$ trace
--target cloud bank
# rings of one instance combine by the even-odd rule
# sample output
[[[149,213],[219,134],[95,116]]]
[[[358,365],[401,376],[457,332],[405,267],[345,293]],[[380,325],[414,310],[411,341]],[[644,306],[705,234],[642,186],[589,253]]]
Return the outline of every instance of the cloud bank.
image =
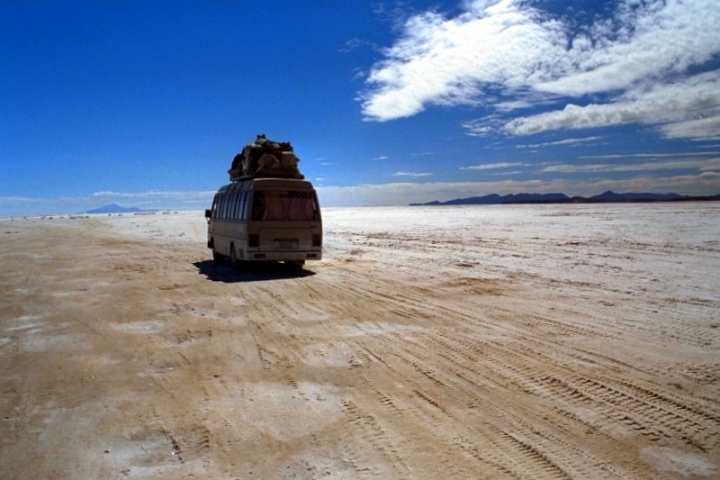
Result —
[[[366,184],[350,186],[316,186],[322,208],[368,206],[393,206],[486,195],[493,193],[503,194],[531,192],[536,193],[562,193],[587,196],[610,190],[621,192],[638,192],[675,193],[693,195],[715,195],[720,189],[720,157],[705,160],[685,159],[664,162],[660,164],[650,163],[632,166],[624,165],[598,164],[585,166],[566,164],[545,165],[540,168],[541,173],[562,174],[597,172],[636,172],[636,176],[620,179],[587,178],[583,180],[564,178],[520,180],[445,182]],[[54,215],[79,213],[111,203],[157,210],[202,210],[209,207],[215,191],[149,191],[132,193],[122,192],[97,192],[85,197],[64,197],[53,199],[22,197],[0,197],[0,217],[11,216]],[[498,163],[466,169],[494,170],[515,167],[532,167],[522,163]],[[498,175],[520,173],[515,170]]]
[[[65,214],[77,214],[109,204],[118,204],[125,207],[136,207],[151,210],[201,210],[210,206],[215,191],[159,191],[153,190],[144,192],[118,192],[106,191],[96,192],[86,196],[53,198],[9,197],[0,197],[0,216],[46,215]]]
[[[624,179],[604,179],[500,180],[469,182],[392,183],[384,184],[369,184],[350,186],[330,186],[317,188],[322,207],[387,206],[406,205],[410,203],[422,203],[437,200],[443,201],[497,193],[502,195],[513,193],[564,193],[571,196],[575,195],[590,196],[609,190],[617,192],[646,192],[667,193],[671,192],[692,195],[716,195],[720,187],[720,173],[710,171],[699,173],[661,176],[650,174],[644,174]]]
[[[499,132],[509,135],[528,135],[552,130],[600,127],[634,123],[657,125],[664,138],[720,139],[720,70],[712,67],[720,55],[720,36],[716,33],[720,20],[720,4],[715,0],[619,0],[612,16],[596,19],[588,25],[578,25],[571,17],[555,16],[523,0],[473,0],[467,2],[463,13],[451,19],[432,11],[410,17],[404,24],[402,34],[395,43],[384,51],[384,59],[373,65],[366,81],[366,90],[361,95],[362,111],[368,121],[385,121],[416,115],[429,106],[475,106],[490,110],[487,118],[465,123],[469,134],[480,135]]]

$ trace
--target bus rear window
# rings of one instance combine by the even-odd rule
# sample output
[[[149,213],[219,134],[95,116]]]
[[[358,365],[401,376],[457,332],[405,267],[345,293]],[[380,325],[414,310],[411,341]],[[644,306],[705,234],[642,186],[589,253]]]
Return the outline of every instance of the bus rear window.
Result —
[[[265,191],[254,191],[251,220],[280,221],[315,221],[318,219],[317,206],[314,193],[309,191],[290,191],[267,190]]]

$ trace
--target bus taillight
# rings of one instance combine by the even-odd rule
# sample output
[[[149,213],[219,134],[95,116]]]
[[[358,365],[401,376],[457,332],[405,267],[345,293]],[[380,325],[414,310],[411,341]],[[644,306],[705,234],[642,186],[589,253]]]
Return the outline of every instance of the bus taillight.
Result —
[[[315,247],[321,247],[322,241],[322,235],[320,234],[313,234],[312,237],[312,246]]]
[[[259,239],[259,235],[257,234],[249,234],[248,237],[248,247],[255,248],[259,247],[260,242]]]

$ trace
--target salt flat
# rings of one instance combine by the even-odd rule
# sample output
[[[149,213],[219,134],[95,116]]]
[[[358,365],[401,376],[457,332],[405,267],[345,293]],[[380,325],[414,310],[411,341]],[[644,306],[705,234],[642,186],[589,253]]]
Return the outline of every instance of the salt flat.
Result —
[[[720,205],[714,203],[547,205],[325,209],[324,259],[295,274],[279,269],[242,273],[210,261],[202,212],[69,218],[0,219],[0,477],[4,479],[51,478],[306,478],[549,478],[720,478]]]

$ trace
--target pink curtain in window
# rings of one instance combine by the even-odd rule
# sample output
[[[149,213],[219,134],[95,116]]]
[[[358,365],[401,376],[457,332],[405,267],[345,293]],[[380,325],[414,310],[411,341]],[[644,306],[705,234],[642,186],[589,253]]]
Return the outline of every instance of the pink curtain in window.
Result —
[[[265,191],[265,208],[263,213],[262,220],[275,221],[311,221],[315,220],[315,213],[314,202],[312,198],[301,193],[292,193],[269,191]]]

